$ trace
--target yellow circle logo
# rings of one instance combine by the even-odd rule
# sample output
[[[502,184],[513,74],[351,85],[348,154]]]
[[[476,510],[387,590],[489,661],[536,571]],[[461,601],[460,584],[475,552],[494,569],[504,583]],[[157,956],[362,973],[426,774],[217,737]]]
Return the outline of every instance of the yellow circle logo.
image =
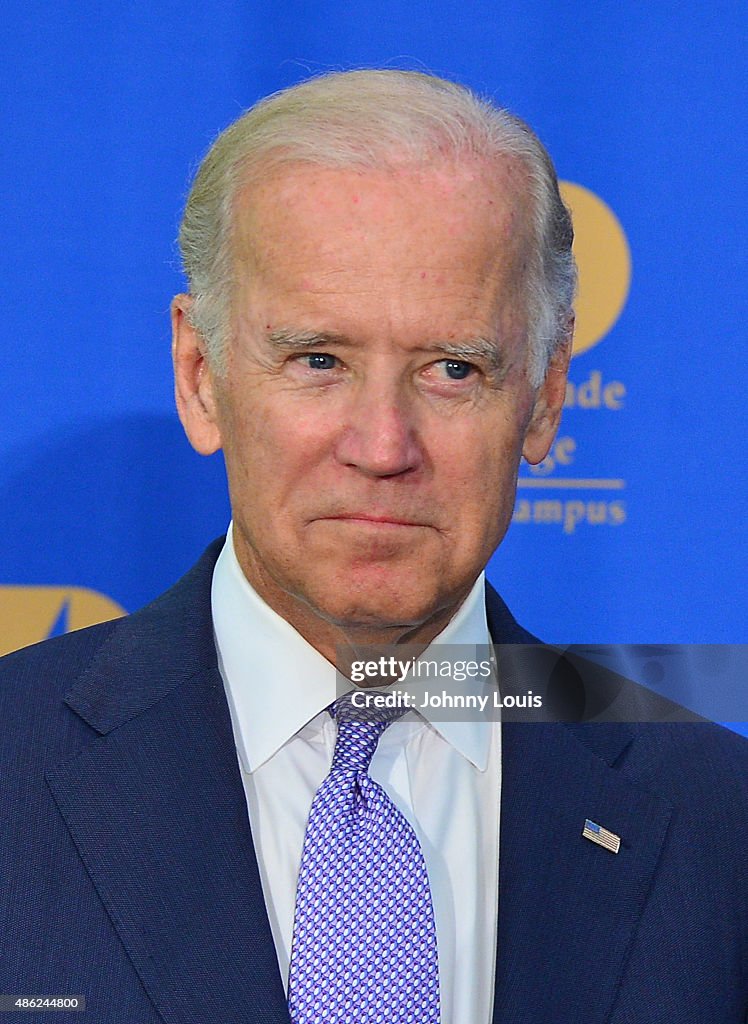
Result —
[[[611,209],[594,193],[580,185],[570,182],[560,182],[561,195],[572,213],[575,235],[573,249],[579,272],[579,287],[576,305],[576,324],[573,354],[577,355],[593,347],[607,334],[620,316],[628,294],[631,275],[631,258],[625,234],[620,223]]]
[[[56,635],[125,615],[125,609],[105,595],[86,588],[76,587],[7,585],[0,587],[0,655]]]

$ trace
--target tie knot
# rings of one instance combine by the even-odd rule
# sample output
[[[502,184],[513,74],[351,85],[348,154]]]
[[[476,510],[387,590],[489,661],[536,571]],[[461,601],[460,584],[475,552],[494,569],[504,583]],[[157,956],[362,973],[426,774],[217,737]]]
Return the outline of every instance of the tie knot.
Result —
[[[342,770],[367,771],[381,736],[389,724],[404,713],[405,708],[376,708],[362,698],[354,702],[352,693],[347,693],[335,701],[328,710],[338,723],[338,730],[331,771]]]

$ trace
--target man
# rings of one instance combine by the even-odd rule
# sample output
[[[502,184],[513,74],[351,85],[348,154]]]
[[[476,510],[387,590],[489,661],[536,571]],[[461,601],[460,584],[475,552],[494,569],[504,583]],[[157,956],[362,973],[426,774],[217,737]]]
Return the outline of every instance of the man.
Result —
[[[413,711],[375,738],[356,784],[407,845],[408,855],[393,872],[390,836],[371,824],[368,863],[357,863],[324,806],[347,720],[336,699],[335,672],[369,644],[513,644],[533,642],[484,580],[482,570],[510,522],[520,455],[535,464],[545,457],[559,421],[572,336],[574,276],[571,227],[547,153],[525,125],[450,83],[411,72],[358,72],[318,78],[261,103],[220,136],[198,172],[179,235],[191,289],[172,303],[177,407],[191,444],[201,453],[225,452],[233,527],[174,589],[138,614],[10,656],[2,668],[4,816],[1,989],[4,993],[85,995],[90,1020],[110,1022],[436,1020],[449,1024],[546,1021],[744,1021],[748,1007],[745,748],[740,739],[708,725],[441,723]],[[329,954],[337,912],[351,922],[350,947],[360,952],[370,926],[350,904],[362,871],[396,880],[383,911],[379,894],[366,910],[377,923],[423,921],[419,936],[400,948],[395,930],[378,951],[382,982]],[[587,818],[601,835],[620,841],[617,854],[581,834]],[[399,970],[393,952],[415,956],[415,968]],[[309,909],[308,878],[325,899]],[[401,989],[416,1010],[398,1011]]]

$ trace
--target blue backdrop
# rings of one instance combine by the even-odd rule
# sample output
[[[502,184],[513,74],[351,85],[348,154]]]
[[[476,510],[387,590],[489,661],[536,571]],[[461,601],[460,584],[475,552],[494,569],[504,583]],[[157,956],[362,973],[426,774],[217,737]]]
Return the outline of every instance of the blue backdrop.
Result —
[[[599,3],[587,7],[543,0],[523,3],[289,2],[269,9],[237,0],[218,4],[133,2],[57,4],[10,0],[6,7],[2,64],[4,214],[0,250],[4,326],[0,468],[2,646],[7,649],[114,611],[108,600],[130,611],[170,584],[229,520],[222,463],[192,454],[173,411],[168,330],[168,300],[182,285],[174,239],[189,176],[216,133],[259,97],[319,70],[364,65],[424,67],[489,93],[527,119],[547,143],[572,198],[591,194],[592,210],[579,210],[583,231],[582,296],[590,323],[598,307],[609,326],[590,328],[570,371],[573,385],[553,460],[536,472],[523,467],[514,524],[489,573],[524,625],[553,642],[745,643],[745,378],[742,346],[746,309],[745,114],[748,104],[744,57],[748,17],[743,3]]]

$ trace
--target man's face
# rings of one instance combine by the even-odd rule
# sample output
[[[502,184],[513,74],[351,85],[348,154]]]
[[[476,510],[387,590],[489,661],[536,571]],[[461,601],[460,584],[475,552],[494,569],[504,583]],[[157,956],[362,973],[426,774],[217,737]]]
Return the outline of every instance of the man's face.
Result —
[[[531,245],[522,169],[508,162],[503,169],[451,165],[383,172],[287,166],[240,196],[236,209],[235,262],[237,281],[232,307],[234,333],[225,377],[217,377],[203,364],[196,375],[199,411],[206,421],[195,428],[181,404],[187,432],[201,452],[223,446],[229,483],[236,550],[245,575],[266,601],[321,649],[337,630],[350,637],[430,639],[455,612],[504,534],[512,513],[520,454],[539,462],[551,441],[563,392],[563,372],[556,371],[537,395],[527,383],[525,274]]]

